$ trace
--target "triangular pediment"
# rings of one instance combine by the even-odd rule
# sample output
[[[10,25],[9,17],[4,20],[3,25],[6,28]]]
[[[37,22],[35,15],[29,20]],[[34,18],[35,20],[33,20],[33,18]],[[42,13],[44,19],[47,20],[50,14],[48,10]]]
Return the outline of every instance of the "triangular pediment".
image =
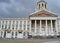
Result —
[[[40,10],[42,11],[38,11],[31,14],[30,17],[57,17],[57,15],[53,14],[53,13],[46,10]]]

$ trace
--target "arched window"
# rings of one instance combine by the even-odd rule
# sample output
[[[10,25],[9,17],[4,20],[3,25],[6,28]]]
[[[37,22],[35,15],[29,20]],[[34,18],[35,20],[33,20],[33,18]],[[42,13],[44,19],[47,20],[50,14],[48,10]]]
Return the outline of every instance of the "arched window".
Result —
[[[39,10],[40,8],[40,3],[39,5]]]
[[[45,3],[45,7],[46,9],[46,5]]]
[[[42,2],[42,6],[43,8],[43,4]]]

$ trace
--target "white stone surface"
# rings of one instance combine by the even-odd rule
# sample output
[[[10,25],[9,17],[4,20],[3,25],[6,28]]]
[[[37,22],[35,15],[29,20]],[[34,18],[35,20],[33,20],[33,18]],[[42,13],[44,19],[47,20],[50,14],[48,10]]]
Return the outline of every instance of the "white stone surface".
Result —
[[[23,38],[23,34],[19,33],[17,34],[17,38]]]
[[[6,33],[6,38],[11,38],[12,36],[12,34],[10,33]]]

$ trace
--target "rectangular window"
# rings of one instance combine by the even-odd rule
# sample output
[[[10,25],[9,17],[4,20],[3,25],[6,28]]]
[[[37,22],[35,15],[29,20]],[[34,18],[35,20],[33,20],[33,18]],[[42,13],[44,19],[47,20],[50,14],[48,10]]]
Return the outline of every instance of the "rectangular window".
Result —
[[[18,29],[18,25],[16,25],[16,29]]]
[[[14,25],[15,21],[12,21],[12,28],[14,31],[14,27],[15,23]]]
[[[9,25],[11,25],[11,21],[9,21]]]
[[[4,26],[2,24],[2,30]]]
[[[10,28],[10,24],[8,28],[9,30]]]
[[[27,30],[29,30],[29,26],[27,26]]]
[[[25,32],[24,31],[23,36],[25,36]]]
[[[24,29],[25,31],[25,26]]]
[[[13,21],[13,26],[15,22],[16,21]]]
[[[20,27],[20,30],[22,30],[22,27]]]
[[[4,25],[4,21],[2,21],[3,23]]]
[[[22,25],[22,21],[20,21],[21,26]]]
[[[18,21],[16,21],[16,24],[18,24]]]
[[[26,23],[26,21],[24,21],[24,26]]]
[[[24,31],[26,27],[26,26],[25,24],[24,27]]]
[[[2,29],[4,29],[4,21],[2,21]]]
[[[7,25],[5,25],[5,29],[7,29]]]
[[[12,32],[12,37],[14,34],[14,32]]]
[[[26,29],[29,30],[29,27]]]
[[[14,30],[14,25],[12,25],[12,29]]]
[[[15,35],[17,36],[17,31]]]
[[[29,20],[28,23],[29,25]]]
[[[7,20],[6,23],[7,25]]]

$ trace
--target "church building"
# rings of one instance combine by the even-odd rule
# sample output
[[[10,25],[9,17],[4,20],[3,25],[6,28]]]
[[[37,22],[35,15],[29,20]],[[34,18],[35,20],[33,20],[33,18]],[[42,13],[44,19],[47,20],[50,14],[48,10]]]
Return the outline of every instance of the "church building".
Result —
[[[60,24],[60,20],[57,15],[57,14],[52,13],[52,12],[47,9],[47,2],[43,1],[45,0],[39,0],[41,1],[37,2],[37,10],[34,12],[30,14],[29,18],[0,18],[0,38],[28,38],[29,36],[33,37],[38,36],[43,36],[44,38],[44,36],[48,37],[49,36],[54,36],[52,37],[56,36],[59,36],[59,32],[60,32],[59,30],[60,26],[59,28]]]

